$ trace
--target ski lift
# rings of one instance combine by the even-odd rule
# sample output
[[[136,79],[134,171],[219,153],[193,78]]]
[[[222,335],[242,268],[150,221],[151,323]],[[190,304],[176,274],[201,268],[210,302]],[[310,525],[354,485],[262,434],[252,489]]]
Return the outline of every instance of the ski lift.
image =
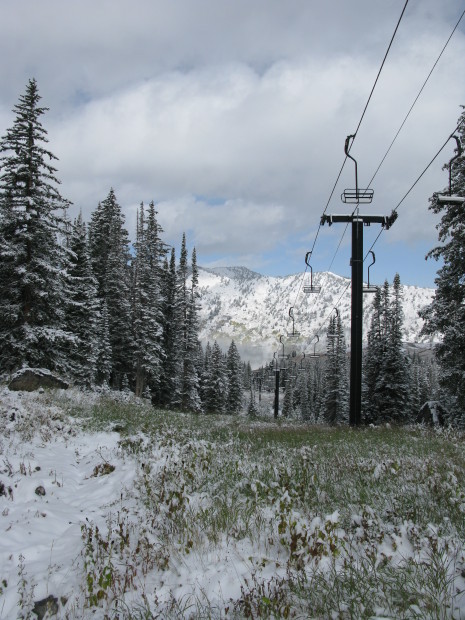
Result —
[[[289,312],[289,316],[292,320],[292,333],[288,334],[288,337],[292,337],[291,338],[295,337],[300,336],[300,332],[296,331],[295,328],[295,323],[294,318],[293,307],[290,307]]]
[[[305,294],[316,293],[320,293],[321,289],[321,286],[314,286],[313,283],[313,272],[312,267],[309,262],[310,257],[312,252],[310,251],[306,253],[305,260],[306,265],[310,268],[310,285],[304,285],[303,287],[303,291]]]
[[[354,139],[356,135],[350,135],[346,138],[344,150],[346,156],[354,161],[355,167],[355,189],[345,189],[341,197],[342,202],[349,204],[368,204],[372,202],[374,191],[371,189],[359,189],[358,184],[358,174],[357,161],[349,154],[349,148],[350,138]]]
[[[319,354],[316,354],[316,347],[319,342],[319,337],[317,333],[314,337],[315,339],[316,337],[316,341],[314,344],[313,354],[311,354],[308,356],[312,359],[318,358],[320,357]]]
[[[300,364],[298,368],[298,371],[301,372],[306,370],[306,368],[304,365],[305,357],[306,359],[306,355],[307,354],[303,353],[303,356],[301,360],[300,359]]]
[[[368,279],[367,286],[363,286],[363,293],[376,293],[379,287],[375,286],[370,286],[370,267],[374,265],[376,261],[374,252],[371,249],[369,252],[372,256],[373,261],[372,262],[368,267]]]
[[[282,359],[284,359],[286,356],[284,352],[284,348],[283,335],[280,335],[279,340],[282,346],[282,353],[278,356]]]
[[[444,204],[448,205],[455,204],[461,204],[465,202],[465,197],[459,196],[453,196],[451,187],[452,183],[451,178],[452,163],[460,157],[463,151],[461,142],[460,138],[456,135],[452,135],[451,138],[454,138],[456,142],[456,147],[454,150],[457,154],[450,160],[448,165],[449,171],[449,195],[437,194],[437,200],[439,204]]]

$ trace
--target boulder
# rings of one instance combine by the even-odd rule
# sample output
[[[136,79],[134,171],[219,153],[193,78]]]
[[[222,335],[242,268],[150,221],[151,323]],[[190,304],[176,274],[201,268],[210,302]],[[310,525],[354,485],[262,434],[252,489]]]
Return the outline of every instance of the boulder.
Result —
[[[70,386],[67,382],[57,376],[47,369],[23,368],[15,373],[12,377],[8,387],[10,390],[19,391],[34,391],[43,388],[66,389]]]
[[[46,598],[35,602],[32,612],[36,615],[38,620],[42,620],[46,617],[49,618],[58,614],[59,608],[58,603],[58,599],[52,595],[50,595]]]

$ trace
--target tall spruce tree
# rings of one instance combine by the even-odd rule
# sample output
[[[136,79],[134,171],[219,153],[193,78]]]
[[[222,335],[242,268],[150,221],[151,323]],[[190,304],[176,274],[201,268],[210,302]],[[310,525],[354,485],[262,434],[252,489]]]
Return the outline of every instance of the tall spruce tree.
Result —
[[[186,322],[183,367],[182,398],[182,408],[187,411],[198,412],[202,411],[202,404],[200,394],[200,378],[198,372],[198,308],[197,304],[198,272],[196,257],[196,252],[194,247],[192,255],[192,267],[191,286],[187,296],[187,305]]]
[[[375,293],[372,307],[373,311],[370,329],[367,336],[367,346],[363,358],[363,374],[362,395],[363,419],[366,424],[375,424],[378,420],[378,403],[375,394],[375,390],[380,372],[383,355],[386,346],[385,339],[385,335],[382,330],[382,289],[378,287]]]
[[[427,258],[442,259],[443,265],[438,271],[435,281],[436,289],[432,303],[419,314],[425,320],[423,334],[442,334],[442,340],[436,347],[436,354],[440,367],[440,375],[439,382],[451,413],[451,420],[460,425],[465,426],[465,285],[465,202],[446,204],[438,202],[438,195],[434,194],[430,201],[430,210],[442,216],[437,228],[440,245],[434,248],[428,253]],[[463,153],[454,163],[451,172],[451,193],[465,198],[465,157]],[[465,111],[459,118],[460,125],[459,134],[465,144]]]
[[[100,300],[100,319],[98,327],[98,338],[97,361],[97,383],[108,387],[110,383],[112,368],[112,352],[110,340],[109,316],[106,299]]]
[[[403,349],[402,340],[403,315],[402,302],[402,289],[399,275],[395,274],[391,293],[390,285],[386,280],[382,288],[376,293],[373,305],[374,310],[370,330],[368,334],[368,343],[364,358],[363,394],[364,418],[366,423],[398,422],[406,422],[410,414],[410,370],[408,357]]]
[[[227,409],[228,412],[233,414],[240,413],[242,409],[243,394],[242,371],[242,364],[238,349],[233,339],[228,350],[227,359],[228,388]]]
[[[128,234],[124,227],[124,217],[112,188],[106,199],[99,204],[96,210],[92,215],[89,230],[90,251],[93,271],[98,283],[98,295],[101,302],[106,302],[108,312],[109,334],[112,356],[111,385],[120,390],[124,375],[131,375],[133,364],[132,354],[131,321],[131,272]]]
[[[172,247],[169,261],[165,260],[162,276],[164,294],[162,302],[162,325],[163,329],[162,338],[162,347],[164,355],[159,385],[156,394],[156,402],[164,406],[173,406],[180,401],[179,375],[178,368],[177,334],[176,291],[176,260],[175,249]]]
[[[205,411],[208,413],[224,413],[226,407],[228,388],[226,371],[222,352],[216,340],[215,339],[211,352],[211,356],[209,364],[208,375],[205,384]]]
[[[323,416],[325,421],[330,424],[343,423],[348,421],[348,388],[347,365],[347,356],[344,332],[339,314],[330,318],[327,334],[327,352],[325,378],[325,391]]]
[[[157,221],[154,203],[150,202],[146,219],[143,202],[139,208],[135,248],[136,254],[133,264],[133,294],[132,319],[134,339],[134,358],[135,392],[138,397],[146,392],[147,386],[151,392],[158,388],[160,377],[163,352],[161,343],[162,337],[162,317],[161,268],[164,255],[164,249],[160,236],[160,227]]]
[[[2,138],[0,144],[0,370],[10,372],[24,365],[45,367],[52,370],[64,370],[66,366],[65,352],[67,344],[72,340],[72,334],[66,331],[64,312],[67,301],[66,278],[67,256],[59,241],[63,221],[59,214],[70,204],[60,194],[57,188],[56,170],[49,162],[57,159],[44,145],[49,141],[39,118],[48,110],[39,106],[40,97],[35,79],[31,79],[13,111],[16,115],[13,125]]]
[[[321,420],[323,416],[323,411],[325,388],[325,379],[324,364],[321,357],[311,359],[308,372],[308,403],[309,419],[314,422],[317,422]]]
[[[66,309],[66,321],[69,331],[74,332],[74,338],[69,346],[67,354],[67,361],[70,372],[77,383],[89,387],[95,382],[97,367],[97,358],[99,347],[99,328],[100,314],[97,293],[96,280],[93,275],[90,260],[86,226],[82,219],[82,214],[79,214],[74,223],[69,236],[69,287],[70,294]]]
[[[177,408],[183,408],[183,403],[185,392],[185,384],[187,369],[187,362],[186,358],[188,337],[188,311],[189,301],[187,277],[188,279],[188,254],[185,234],[183,234],[180,253],[179,262],[175,275],[174,305],[173,310],[174,344],[172,353],[173,357],[173,364],[176,380],[176,385],[170,396],[170,406]]]

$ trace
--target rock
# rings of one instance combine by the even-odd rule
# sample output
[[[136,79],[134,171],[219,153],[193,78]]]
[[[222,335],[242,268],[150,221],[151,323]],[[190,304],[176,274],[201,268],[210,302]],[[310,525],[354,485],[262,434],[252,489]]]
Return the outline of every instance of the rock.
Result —
[[[49,595],[48,597],[39,601],[35,602],[32,612],[37,616],[38,620],[43,620],[45,616],[49,617],[56,616],[59,610],[58,599],[52,595]]]
[[[16,372],[13,376],[8,386],[10,390],[19,391],[34,391],[43,388],[67,389],[70,385],[65,381],[46,369],[25,368]]]
[[[115,470],[115,466],[114,466],[109,463],[102,463],[96,466],[95,465],[92,475],[89,477],[96,477],[110,474],[111,473]]]
[[[35,490],[35,494],[39,496],[45,496],[46,494],[46,492],[43,486],[38,486]]]

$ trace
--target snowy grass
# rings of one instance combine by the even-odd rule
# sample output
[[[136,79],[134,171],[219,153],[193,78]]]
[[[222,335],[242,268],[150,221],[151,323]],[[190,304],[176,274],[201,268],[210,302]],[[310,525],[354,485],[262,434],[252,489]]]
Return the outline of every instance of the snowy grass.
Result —
[[[313,427],[299,423],[228,416],[200,416],[153,410],[146,402],[127,396],[83,394],[65,391],[37,396],[22,395],[14,432],[11,421],[3,426],[8,440],[17,432],[24,441],[52,441],[53,424],[44,437],[42,427],[47,417],[56,416],[63,441],[71,442],[69,430],[77,429],[91,447],[94,436],[111,438],[105,452],[98,448],[94,459],[88,458],[86,484],[106,484],[106,496],[87,513],[79,514],[80,546],[72,559],[76,570],[73,591],[55,592],[62,600],[61,618],[127,618],[465,618],[465,437],[451,430],[436,431],[420,428],[368,428],[360,429]],[[26,612],[31,606],[25,557],[17,590]],[[24,413],[32,402],[43,418],[41,424]],[[122,486],[115,475],[126,468],[129,484]],[[2,447],[13,456],[13,443]]]

